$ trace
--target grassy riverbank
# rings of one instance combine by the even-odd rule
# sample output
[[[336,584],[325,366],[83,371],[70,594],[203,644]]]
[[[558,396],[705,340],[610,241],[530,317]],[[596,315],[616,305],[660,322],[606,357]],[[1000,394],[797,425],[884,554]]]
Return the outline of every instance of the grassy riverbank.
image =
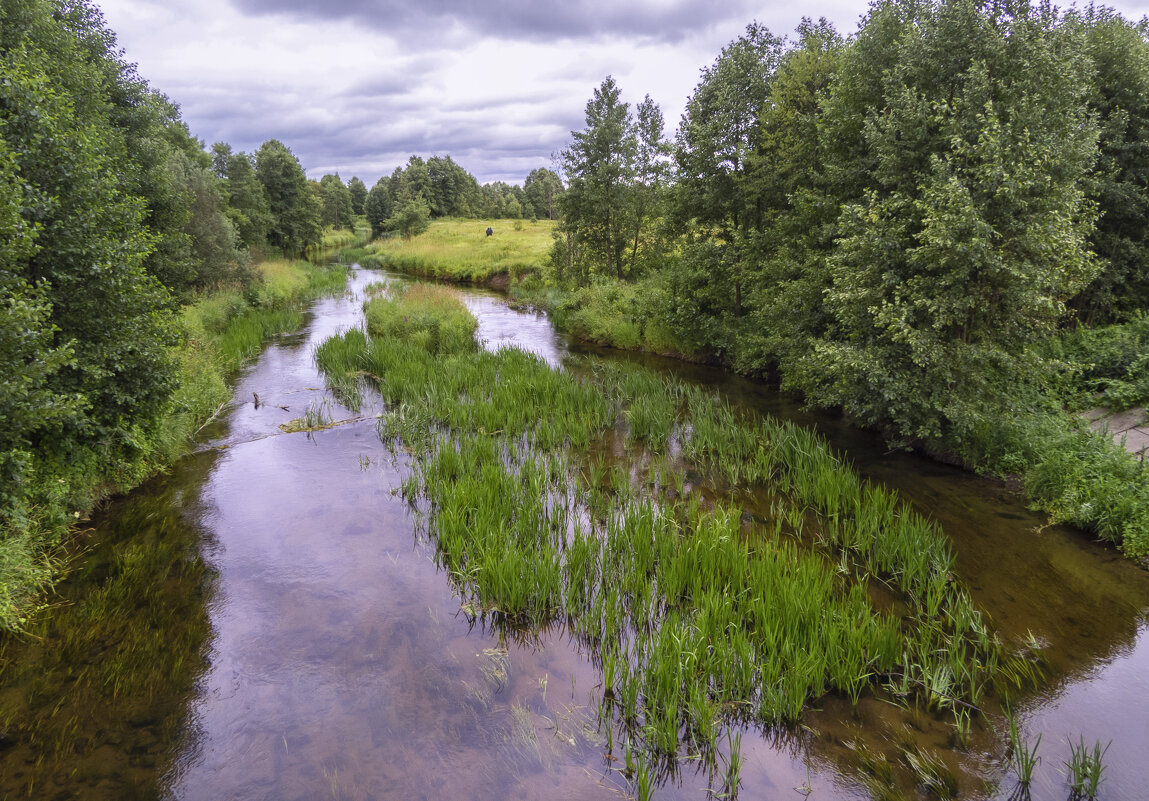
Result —
[[[1121,326],[1084,330],[1049,343],[1046,357],[1056,360],[1046,381],[1013,390],[1017,396],[1008,413],[985,409],[961,431],[961,436],[944,435],[907,443],[947,460],[956,460],[981,473],[1016,482],[1033,506],[1050,514],[1051,520],[1071,524],[1119,546],[1131,559],[1149,559],[1149,474],[1139,461],[1105,436],[1092,432],[1070,411],[1096,403],[1129,406],[1147,399],[1142,368],[1149,355],[1144,317]],[[621,349],[647,351],[694,361],[712,361],[735,369],[749,368],[743,345],[754,336],[708,317],[695,315],[673,303],[674,290],[660,272],[630,283],[603,278],[586,286],[561,288],[548,282],[545,247],[551,224],[524,224],[522,255],[531,253],[535,264],[507,286],[515,302],[549,312],[557,327],[578,339]],[[391,269],[450,281],[467,282],[499,273],[498,250],[483,236],[481,226],[469,221],[435,221],[427,233],[409,240],[386,240],[373,244]]]
[[[222,289],[200,296],[180,311],[181,342],[170,355],[177,365],[177,381],[165,410],[157,419],[135,421],[128,437],[54,461],[35,464],[24,514],[15,518],[0,535],[0,631],[14,631],[23,628],[65,565],[59,551],[73,525],[82,525],[93,506],[106,497],[125,492],[187,452],[197,430],[221,408],[230,395],[228,381],[238,367],[257,353],[268,336],[297,329],[302,324],[304,304],[321,294],[341,289],[346,283],[346,267],[326,268],[302,262],[271,260],[258,265],[259,280],[246,288]]]
[[[530,275],[540,273],[551,247],[554,223],[550,221],[446,219],[432,221],[429,231],[410,239],[398,237],[377,240],[360,253],[363,266],[374,265],[423,277],[462,283],[492,284],[505,287]],[[489,226],[494,230],[489,238],[485,232]]]
[[[1025,674],[1026,663],[1008,655],[953,574],[953,557],[942,533],[888,491],[862,481],[814,433],[767,418],[739,416],[713,395],[641,369],[589,363],[561,372],[518,350],[485,353],[464,342],[433,349],[421,329],[381,336],[356,329],[328,340],[317,351],[317,361],[331,381],[372,380],[389,406],[379,428],[385,441],[408,450],[414,461],[404,489],[460,594],[465,612],[499,625],[530,629],[561,622],[586,645],[603,671],[604,733],[624,738],[617,750],[636,753],[641,770],[658,770],[686,752],[716,766],[725,723],[750,720],[766,725],[796,720],[808,702],[831,693],[856,701],[863,692],[915,698],[928,708],[943,710],[965,732],[987,687]],[[408,310],[410,291],[367,303],[368,318],[382,305],[393,319]],[[439,297],[444,320],[466,313]],[[764,502],[748,513],[743,505],[749,491]]]

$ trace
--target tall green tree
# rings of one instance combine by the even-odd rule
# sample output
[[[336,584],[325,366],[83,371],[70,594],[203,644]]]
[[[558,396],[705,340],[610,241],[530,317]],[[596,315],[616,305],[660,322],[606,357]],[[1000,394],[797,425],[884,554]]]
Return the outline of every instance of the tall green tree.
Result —
[[[688,101],[676,136],[675,159],[677,167],[677,214],[683,220],[714,228],[719,238],[730,241],[738,230],[758,225],[760,214],[746,188],[748,161],[759,146],[760,118],[766,106],[774,73],[785,51],[785,41],[758,23],[751,23],[742,36],[728,44],[711,66],[703,70],[701,79]]]
[[[673,147],[676,170],[671,218],[683,239],[680,258],[672,262],[666,278],[672,300],[673,327],[697,347],[704,347],[727,361],[734,361],[737,340],[747,327],[747,293],[751,283],[752,244],[764,218],[749,172],[759,145],[761,115],[766,108],[773,76],[785,49],[783,40],[758,23],[749,24],[744,34],[728,44],[710,67],[705,68],[684,112]]]
[[[633,235],[630,247],[628,272],[631,277],[638,277],[644,270],[643,264],[664,250],[654,228],[655,223],[661,215],[662,200],[668,182],[670,167],[668,160],[671,145],[664,139],[664,119],[660,108],[648,94],[636,108],[634,132],[635,148],[629,215]]]
[[[1083,12],[1070,14],[1070,23],[1084,27],[1084,39],[1093,69],[1086,102],[1099,125],[1099,158],[1086,185],[1089,197],[1096,203],[1100,217],[1089,241],[1099,260],[1100,273],[1072,303],[1087,322],[1101,322],[1125,318],[1139,310],[1149,309],[1149,124],[1149,28],[1145,19],[1136,25],[1124,19],[1112,9],[1091,6]]]
[[[310,190],[304,171],[293,153],[280,141],[272,139],[263,143],[256,153],[256,172],[268,200],[272,221],[268,234],[268,242],[288,255],[299,256],[310,246],[317,245],[321,237],[320,209]]]
[[[536,218],[554,220],[558,215],[558,200],[565,190],[561,178],[554,172],[546,168],[536,168],[526,178],[523,185],[523,191],[527,211]]]
[[[329,174],[323,176],[320,181],[320,193],[322,206],[321,221],[324,226],[329,226],[337,229],[353,227],[353,221],[354,213],[351,193],[348,188],[337,174]]]
[[[386,230],[386,222],[391,216],[394,209],[394,201],[390,186],[392,179],[388,176],[382,176],[372,188],[368,194],[365,204],[365,213],[370,226],[372,237],[380,237]]]
[[[598,272],[622,279],[630,277],[625,254],[632,230],[628,220],[628,203],[634,172],[637,143],[629,105],[621,100],[621,90],[611,76],[607,76],[586,105],[584,130],[572,132],[572,141],[559,157],[569,185],[560,202],[561,220],[556,230],[556,244],[552,254],[552,263],[560,277],[582,284]]]
[[[761,224],[748,240],[748,323],[735,347],[735,365],[746,372],[762,372],[801,361],[809,352],[810,344],[825,332],[830,320],[824,305],[824,292],[830,287],[826,260],[834,246],[840,202],[827,185],[825,156],[826,144],[821,134],[823,108],[829,97],[848,43],[827,20],[803,19],[797,28],[796,40],[781,59],[770,85],[768,102],[760,113],[755,151],[747,157],[747,178],[744,184],[749,200],[761,213]]]
[[[226,197],[226,213],[236,230],[240,243],[249,248],[261,248],[267,244],[269,232],[274,221],[266,193],[255,170],[254,157],[245,153],[234,153],[226,143],[216,143],[213,147],[213,171],[225,179],[224,186]]]
[[[876,4],[844,61],[823,120],[828,172],[842,201],[836,244],[827,264],[831,279],[824,300],[832,321],[792,379],[815,402],[842,406],[866,423],[886,427],[909,439],[942,437],[957,443],[993,408],[1009,403],[1005,388],[1034,374],[1036,366],[1026,346],[1059,322],[1066,303],[1096,272],[1086,244],[1093,216],[1081,188],[1094,157],[1097,131],[1085,104],[1089,65],[1081,35],[1062,25],[1054,9],[1013,0],[986,5],[976,0],[927,3],[910,0]]]
[[[5,228],[0,263],[0,306],[9,315],[0,327],[0,374],[4,375],[0,406],[4,406],[7,454],[0,489],[6,518],[30,489],[25,481],[36,464],[65,463],[93,449],[130,448],[129,430],[154,419],[167,399],[175,376],[168,352],[175,339],[169,294],[145,266],[160,233],[147,228],[148,206],[135,190],[145,182],[147,166],[134,162],[127,143],[155,121],[147,107],[134,114],[126,100],[148,96],[146,87],[119,58],[113,38],[96,9],[81,2],[0,1],[0,223]]]
[[[352,208],[354,214],[360,216],[365,214],[365,205],[368,191],[363,181],[356,176],[353,176],[348,183],[348,190],[351,196]]]
[[[473,216],[479,195],[479,187],[476,179],[448,156],[444,157],[433,156],[426,163],[428,183],[425,199],[433,217],[466,217]]]

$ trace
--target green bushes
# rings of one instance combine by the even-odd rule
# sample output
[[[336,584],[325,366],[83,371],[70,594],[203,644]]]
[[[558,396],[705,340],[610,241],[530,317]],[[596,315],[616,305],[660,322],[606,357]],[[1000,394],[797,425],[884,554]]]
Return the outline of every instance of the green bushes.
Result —
[[[1077,407],[1097,405],[1122,410],[1137,406],[1149,405],[1149,317],[1142,312],[1126,323],[1095,328],[1078,328],[1050,341],[1045,349],[1049,356],[1069,363],[1070,371],[1063,393],[1068,401]]]
[[[666,309],[670,299],[660,279],[653,277],[633,284],[606,280],[568,291],[538,286],[527,282],[521,287],[512,287],[512,294],[518,302],[546,309],[551,315],[557,327],[579,339],[621,349],[642,350],[658,353],[691,356],[668,321]]]
[[[1038,445],[1038,453],[1024,475],[1026,494],[1050,513],[1055,521],[1070,523],[1119,545],[1126,554],[1135,558],[1149,557],[1149,474],[1143,462],[1113,443],[1107,435],[1081,430],[1052,430]]]
[[[268,335],[297,329],[304,320],[300,305],[314,297],[346,285],[347,269],[318,267],[302,262],[269,262],[259,266],[264,279],[249,290],[225,289],[202,297],[182,309],[178,319],[181,344],[171,350],[175,381],[173,389],[159,416],[135,419],[108,441],[72,449],[66,454],[27,455],[20,499],[7,505],[0,527],[0,631],[20,630],[35,611],[36,600],[54,577],[53,554],[69,528],[101,497],[128,490],[184,453],[196,431],[230,398],[228,379],[243,362],[257,353]]]

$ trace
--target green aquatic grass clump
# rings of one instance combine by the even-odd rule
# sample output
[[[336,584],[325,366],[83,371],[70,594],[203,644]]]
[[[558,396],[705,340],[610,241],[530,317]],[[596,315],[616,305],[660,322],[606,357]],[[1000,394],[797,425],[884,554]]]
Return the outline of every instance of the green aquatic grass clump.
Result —
[[[449,288],[425,284],[409,284],[393,287],[387,295],[369,298],[364,307],[367,330],[372,337],[402,340],[413,344],[435,355],[442,355],[477,349],[475,334],[479,325],[456,294]]]
[[[1126,555],[1143,560],[1149,558],[1149,473],[1143,461],[1113,442],[1108,436],[1081,428],[1076,430],[1050,426],[1039,430],[1042,435],[1035,448],[1037,454],[1024,474],[1026,495],[1050,513],[1053,521],[1070,523],[1117,544]]]
[[[440,219],[432,221],[429,230],[408,240],[398,237],[378,240],[372,244],[376,255],[390,269],[422,276],[461,282],[482,282],[503,274],[513,279],[532,273],[540,272],[552,245],[553,221],[523,222],[517,227],[507,220]],[[488,226],[494,228],[494,235],[489,237],[485,233]]]
[[[650,759],[672,759],[682,744],[710,756],[723,720],[790,721],[812,700],[830,691],[851,699],[889,684],[896,697],[916,697],[943,711],[978,701],[984,688],[1003,668],[1002,647],[953,575],[953,557],[941,532],[884,489],[862,482],[815,434],[765,418],[742,419],[714,396],[637,368],[581,363],[564,372],[517,350],[463,351],[439,358],[401,338],[377,338],[354,330],[324,344],[319,364],[331,376],[370,375],[389,408],[379,426],[385,443],[410,450],[413,471],[402,487],[469,610],[517,626],[538,627],[560,619],[589,647],[604,672],[605,714],[643,743]],[[737,488],[764,489],[776,499],[767,518],[749,523],[727,495]],[[906,613],[876,609],[867,592],[873,580],[899,593]],[[593,453],[615,454],[624,463],[611,465]],[[649,464],[635,471],[630,460]]]
[[[437,436],[418,466],[418,485],[409,489],[411,499],[426,498],[441,565],[449,571],[470,606],[536,626],[565,615],[581,638],[601,650],[607,693],[628,725],[653,724],[659,751],[676,753],[681,735],[705,749],[713,748],[714,719],[722,706],[766,722],[796,719],[808,701],[831,690],[856,697],[873,673],[891,669],[901,654],[898,621],[871,608],[863,585],[842,586],[818,557],[799,553],[795,544],[773,537],[749,542],[743,534],[739,509],[722,505],[709,510],[696,503],[665,504],[625,489],[610,495],[601,518],[584,519],[579,512],[590,506],[595,489],[579,481],[570,492],[570,468],[563,453],[534,454],[508,440],[464,433]]]

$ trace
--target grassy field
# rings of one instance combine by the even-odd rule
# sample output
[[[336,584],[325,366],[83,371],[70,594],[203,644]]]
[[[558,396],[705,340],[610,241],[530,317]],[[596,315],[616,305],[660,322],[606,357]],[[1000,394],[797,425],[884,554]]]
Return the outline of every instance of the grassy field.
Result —
[[[442,219],[432,222],[428,231],[409,240],[398,238],[377,240],[366,249],[377,256],[387,268],[416,275],[459,282],[492,283],[514,280],[528,274],[540,271],[552,244],[553,221]],[[485,232],[488,227],[494,228],[493,236],[487,237]]]

